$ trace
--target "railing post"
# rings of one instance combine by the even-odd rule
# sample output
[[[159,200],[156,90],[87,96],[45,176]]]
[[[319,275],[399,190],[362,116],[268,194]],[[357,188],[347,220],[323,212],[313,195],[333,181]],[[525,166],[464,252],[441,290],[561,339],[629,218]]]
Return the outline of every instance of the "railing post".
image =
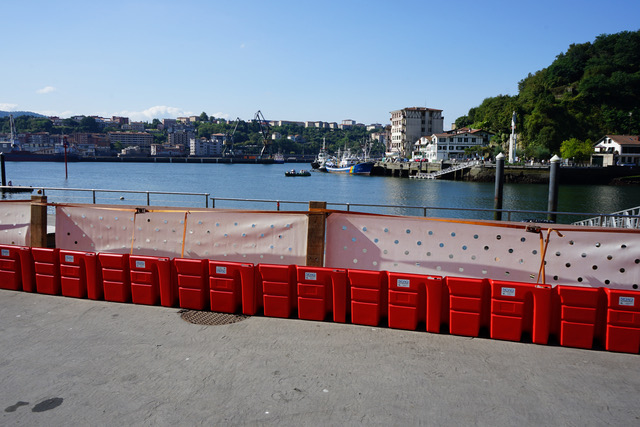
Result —
[[[150,206],[150,195],[149,191],[146,192],[147,198],[147,206]]]
[[[307,250],[306,265],[316,267],[324,267],[324,262],[326,215],[326,202],[310,201],[309,204],[308,221],[307,244]]]
[[[47,196],[31,196],[31,214],[30,237],[30,247],[47,248]]]
[[[96,204],[96,193],[95,188],[93,191],[92,189],[92,194],[93,204]]]
[[[209,206],[208,202],[209,200],[209,195],[210,195],[209,193],[205,193],[205,207],[208,208]]]

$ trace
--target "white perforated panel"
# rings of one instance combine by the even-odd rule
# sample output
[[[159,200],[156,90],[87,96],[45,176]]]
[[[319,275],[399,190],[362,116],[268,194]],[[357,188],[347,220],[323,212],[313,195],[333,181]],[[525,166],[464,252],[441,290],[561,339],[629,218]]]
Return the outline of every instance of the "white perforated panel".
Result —
[[[541,262],[540,234],[525,231],[528,224],[484,222],[475,223],[407,217],[399,217],[334,213],[329,216],[327,223],[326,266],[333,268],[351,268],[449,276],[487,278],[536,283]],[[607,287],[625,289],[637,289],[640,282],[640,232],[633,230],[627,231],[585,227],[562,227],[563,238],[552,232],[545,257],[546,283],[595,287]],[[547,228],[542,224],[542,237],[547,238]]]
[[[139,255],[215,259],[242,262],[304,265],[306,261],[307,231],[308,220],[306,214],[271,213],[219,210],[190,211],[186,216],[184,211],[176,211],[172,208],[157,208],[145,213],[134,214],[134,209],[125,210],[121,207],[88,205],[80,207],[58,206],[56,217],[56,245],[61,248],[84,251],[126,253],[131,252],[133,240],[133,253]]]
[[[30,202],[1,202],[0,215],[0,243],[5,244],[27,246],[30,244],[30,235],[31,207]]]

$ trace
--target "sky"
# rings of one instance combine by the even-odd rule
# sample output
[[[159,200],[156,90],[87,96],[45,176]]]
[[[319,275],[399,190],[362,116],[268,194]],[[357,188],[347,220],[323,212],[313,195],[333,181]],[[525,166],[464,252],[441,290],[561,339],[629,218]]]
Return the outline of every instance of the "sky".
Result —
[[[363,124],[390,123],[390,111],[411,107],[425,107],[443,110],[445,128],[490,96],[517,94],[519,81],[551,64],[558,54],[566,52],[570,45],[591,42],[599,35],[640,30],[640,1],[546,0],[529,1],[475,0],[327,0],[316,2],[301,0],[226,1],[210,0],[113,0],[108,2],[60,0],[2,1],[3,58],[0,62],[0,111],[30,111],[64,118],[76,115],[125,116],[138,121],[202,114],[229,119],[252,119],[259,109],[267,120],[340,122],[349,118]]]

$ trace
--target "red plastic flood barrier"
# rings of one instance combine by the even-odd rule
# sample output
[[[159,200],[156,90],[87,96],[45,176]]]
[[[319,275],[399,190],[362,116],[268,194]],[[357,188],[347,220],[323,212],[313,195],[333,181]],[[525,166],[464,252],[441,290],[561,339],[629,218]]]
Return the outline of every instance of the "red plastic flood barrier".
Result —
[[[263,308],[265,316],[274,317],[289,318],[297,307],[296,282],[296,265],[279,265],[259,264],[256,269],[257,275],[258,290],[263,298]]]
[[[381,324],[383,319],[387,317],[388,309],[388,284],[386,272],[380,271],[354,270],[350,269],[346,272],[349,280],[349,287],[351,322],[355,324],[373,326],[377,326]]]
[[[173,260],[177,275],[178,294],[179,304],[181,308],[200,310],[205,310],[209,308],[207,295],[208,281],[208,260],[204,259],[187,259],[177,258]]]
[[[131,290],[132,302],[136,304],[157,305],[159,301],[162,306],[170,307],[174,306],[177,298],[177,292],[174,290],[171,275],[171,262],[169,258],[131,255],[129,260],[131,279]]]
[[[38,293],[54,295],[60,295],[61,291],[60,278],[59,249],[41,248],[31,248],[31,252],[33,257],[35,274],[36,289]]]
[[[490,287],[488,279],[463,278],[453,277],[446,277],[445,282],[449,291],[449,326],[451,334],[474,337],[478,337],[480,332],[481,327],[489,328],[490,323],[491,297]]]
[[[553,311],[559,314],[559,337],[560,345],[565,346],[589,349],[592,348],[596,330],[599,298],[600,292],[598,288],[575,287],[558,285],[555,289],[554,299],[557,300],[557,309]]]
[[[100,268],[99,268],[104,294],[105,301],[122,302],[131,302],[131,291],[129,267],[129,254],[121,254],[99,253],[98,258]]]
[[[491,319],[490,334],[491,338],[514,341],[521,341],[523,331],[530,333],[534,343],[545,345],[548,341],[550,329],[551,286],[513,282],[490,280],[491,292]]]
[[[60,258],[61,290],[63,296],[80,298],[84,298],[88,297],[95,300],[102,298],[102,288],[98,285],[97,274],[97,258],[95,253],[66,250],[60,250],[59,255]]]
[[[610,351],[632,353],[636,354],[640,352],[640,292],[636,292],[605,288],[608,302],[607,306],[606,337],[605,348]]]
[[[34,289],[33,267],[30,248],[29,247],[9,245],[0,245],[0,289],[14,290],[17,291],[22,290],[32,292]]]
[[[254,274],[254,268],[253,264],[233,262],[223,262],[210,260],[208,264],[209,278],[209,300],[212,311],[228,313],[235,313],[241,311],[243,306],[243,288],[253,288]]]
[[[321,321],[325,319],[329,313],[333,313],[333,321],[342,323],[346,323],[347,299],[347,271],[343,269],[335,269],[319,267],[297,267],[298,316],[300,319]]]
[[[408,274],[388,272],[389,296],[388,320],[390,328],[415,330],[421,320],[425,322],[427,332],[440,333],[443,284],[442,277],[426,275]]]

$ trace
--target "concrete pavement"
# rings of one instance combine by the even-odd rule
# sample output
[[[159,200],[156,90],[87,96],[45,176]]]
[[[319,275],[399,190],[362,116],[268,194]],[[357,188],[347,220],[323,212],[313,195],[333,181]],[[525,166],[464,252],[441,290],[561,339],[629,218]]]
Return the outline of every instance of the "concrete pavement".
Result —
[[[0,295],[0,425],[74,425],[400,425],[638,425],[640,421],[640,356],[595,351],[350,325],[256,317],[225,326],[203,326],[184,322],[176,309],[73,299],[1,290]]]

